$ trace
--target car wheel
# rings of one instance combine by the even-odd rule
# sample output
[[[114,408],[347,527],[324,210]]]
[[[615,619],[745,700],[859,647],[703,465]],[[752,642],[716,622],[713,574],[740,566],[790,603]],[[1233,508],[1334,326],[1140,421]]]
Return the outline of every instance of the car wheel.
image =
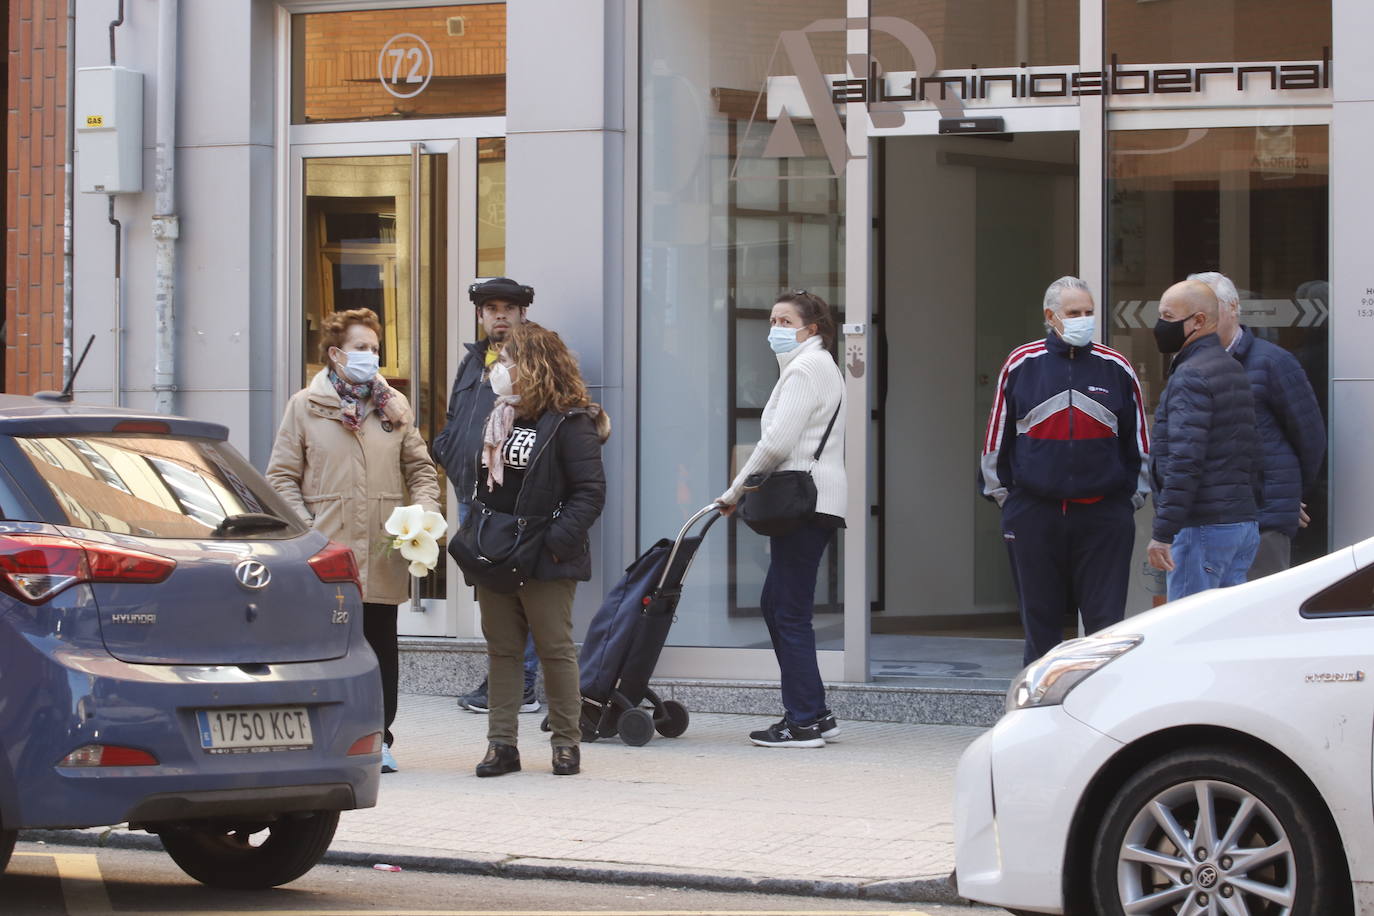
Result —
[[[0,829],[0,873],[3,873],[9,861],[17,839],[17,831],[7,830]]]
[[[268,823],[213,826],[179,826],[159,831],[163,846],[175,863],[189,876],[209,886],[230,889],[262,889],[285,884],[302,876],[320,861],[332,841],[339,819],[338,811],[322,811],[303,816],[290,816]]]
[[[1314,813],[1320,802],[1282,770],[1252,755],[1223,748],[1204,748],[1171,753],[1153,762],[1129,779],[1110,802],[1097,835],[1092,867],[1094,911],[1100,914],[1250,914],[1254,916],[1330,916],[1349,911],[1339,884],[1339,845]]]

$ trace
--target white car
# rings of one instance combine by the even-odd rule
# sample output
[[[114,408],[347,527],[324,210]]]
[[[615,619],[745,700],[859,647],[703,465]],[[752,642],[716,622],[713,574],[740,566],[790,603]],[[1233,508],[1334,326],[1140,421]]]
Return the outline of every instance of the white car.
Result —
[[[1008,691],[1007,714],[967,750],[958,767],[956,810],[956,875],[960,895],[1018,913],[1343,916],[1352,913],[1374,914],[1374,770],[1374,545],[1374,538],[1265,580],[1175,601],[1089,637],[1065,643],[1027,668]]]

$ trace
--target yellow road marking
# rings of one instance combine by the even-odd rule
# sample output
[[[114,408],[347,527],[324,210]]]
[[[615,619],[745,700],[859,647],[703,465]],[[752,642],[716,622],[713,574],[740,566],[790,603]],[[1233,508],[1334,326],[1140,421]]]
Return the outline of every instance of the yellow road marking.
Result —
[[[16,856],[51,858],[55,861],[68,916],[112,916],[113,910],[95,854],[84,854],[16,852]]]

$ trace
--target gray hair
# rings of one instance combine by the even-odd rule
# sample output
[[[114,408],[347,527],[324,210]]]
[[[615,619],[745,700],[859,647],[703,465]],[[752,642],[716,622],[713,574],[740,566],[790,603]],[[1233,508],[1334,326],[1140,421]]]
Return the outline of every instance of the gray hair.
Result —
[[[1091,291],[1087,283],[1082,279],[1072,276],[1064,276],[1052,282],[1047,288],[1043,300],[1043,308],[1051,310],[1056,314],[1060,313],[1062,293],[1068,290],[1080,290],[1086,293],[1091,297]]]
[[[1239,297],[1237,289],[1232,281],[1222,273],[1215,271],[1188,274],[1187,280],[1201,282],[1208,286],[1216,297],[1220,305],[1238,309]]]

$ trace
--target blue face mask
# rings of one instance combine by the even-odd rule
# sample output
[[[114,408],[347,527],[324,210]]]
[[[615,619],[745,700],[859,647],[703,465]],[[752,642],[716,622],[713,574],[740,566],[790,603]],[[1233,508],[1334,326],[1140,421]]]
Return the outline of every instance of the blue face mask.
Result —
[[[793,351],[800,345],[797,336],[798,329],[776,326],[771,328],[768,337],[769,347],[777,354],[783,354]]]
[[[342,374],[350,381],[356,384],[363,384],[369,382],[377,375],[379,367],[379,355],[369,350],[365,351],[346,351],[347,364],[342,368]]]

